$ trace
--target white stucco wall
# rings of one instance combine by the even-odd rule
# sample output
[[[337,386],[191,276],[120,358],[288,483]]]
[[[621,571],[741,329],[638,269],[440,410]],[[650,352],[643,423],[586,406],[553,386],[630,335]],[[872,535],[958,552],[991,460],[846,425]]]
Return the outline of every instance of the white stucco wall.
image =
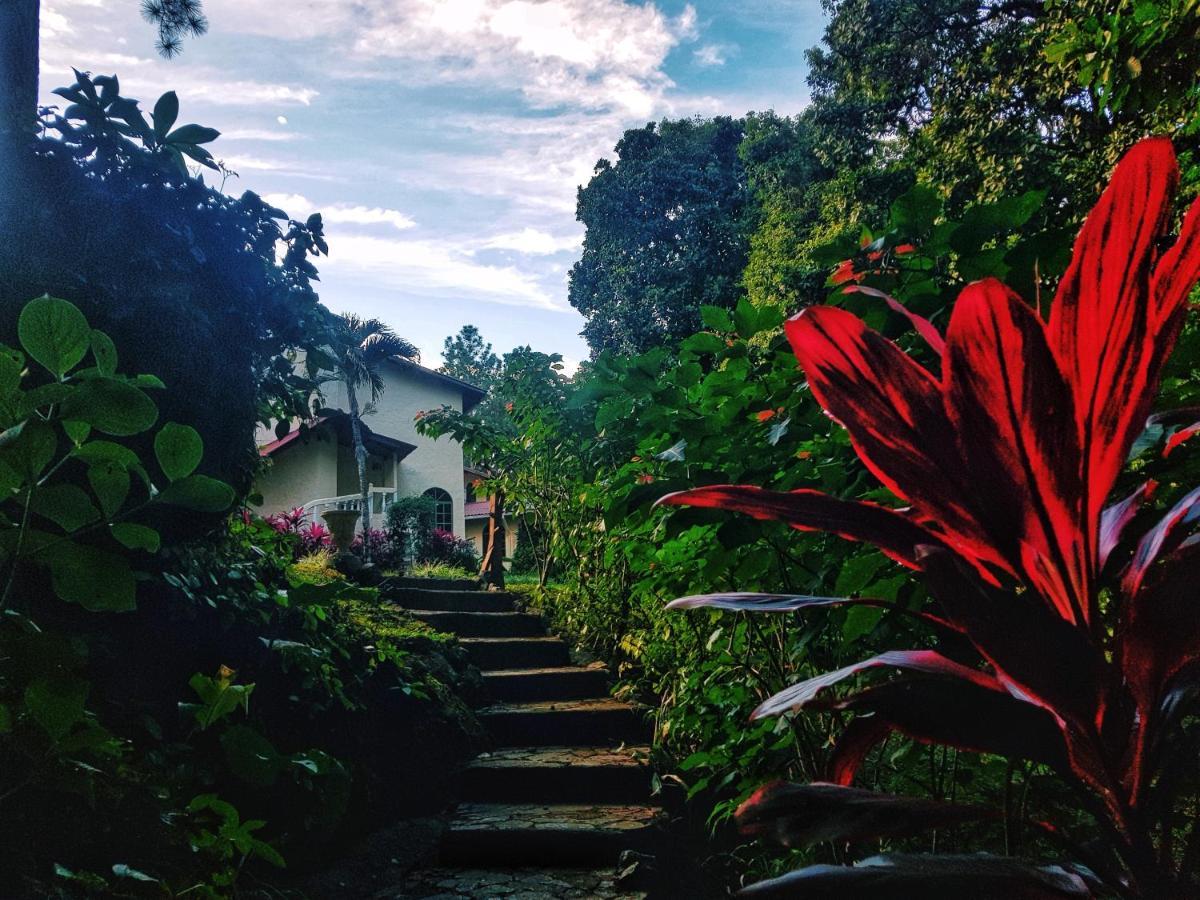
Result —
[[[279,450],[269,462],[267,470],[257,479],[255,487],[262,494],[264,501],[259,511],[264,516],[288,510],[314,500],[337,495],[337,450],[332,433],[313,432],[306,438],[300,438],[293,444]]]
[[[435,440],[416,433],[415,421],[416,413],[446,405],[458,411],[462,410],[462,393],[459,388],[400,364],[387,364],[384,373],[385,388],[372,413],[364,416],[364,421],[373,432],[415,445],[416,449],[399,464],[398,492],[403,496],[418,495],[432,487],[442,488],[452,496],[454,514],[454,533],[461,536],[465,534],[464,510],[463,457],[461,445],[447,437]],[[349,411],[344,385],[328,384],[324,390],[327,406]],[[369,395],[359,397],[361,405],[369,401]]]

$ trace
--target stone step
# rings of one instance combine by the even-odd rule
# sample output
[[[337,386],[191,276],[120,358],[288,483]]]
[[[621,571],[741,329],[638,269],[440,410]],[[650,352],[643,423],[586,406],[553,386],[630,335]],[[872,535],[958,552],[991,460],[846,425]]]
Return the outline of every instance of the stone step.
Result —
[[[412,609],[411,614],[440,631],[453,633],[461,637],[530,637],[545,636],[546,630],[540,617],[517,612],[462,612]]]
[[[603,746],[646,741],[649,730],[638,711],[630,705],[607,698],[593,699],[497,704],[478,711],[480,721],[493,739],[497,747],[568,746]]]
[[[407,609],[414,609],[461,612],[509,612],[514,611],[513,599],[514,595],[506,592],[495,592],[398,588],[382,592],[382,597]]]
[[[531,864],[543,866],[613,865],[623,850],[649,851],[655,846],[657,809],[647,806],[564,804],[486,804],[464,803],[457,806],[442,840],[440,858],[442,865],[475,866],[492,864],[508,868]]]
[[[614,749],[608,748],[551,746],[524,748],[507,748],[481,755],[464,770],[461,791],[464,799],[472,802],[503,803],[583,803],[587,802],[624,803],[648,803],[650,791],[650,774],[647,763],[650,748],[643,746]]]
[[[484,674],[484,682],[489,697],[498,702],[522,702],[544,700],[581,699],[608,696],[608,671],[603,668],[582,668],[571,666],[545,668],[493,670]]]
[[[478,591],[481,587],[479,580],[471,578],[445,578],[402,576],[387,578],[381,586],[383,590],[398,588],[461,591]]]
[[[498,898],[517,898],[521,900],[559,900],[563,898],[580,898],[584,900],[646,900],[648,894],[643,890],[630,888],[619,883],[619,874],[612,866],[600,869],[552,868],[541,866],[524,868],[445,868],[420,870],[406,875],[401,893],[395,895],[390,891],[373,895],[378,900],[494,900]]]
[[[539,668],[565,666],[571,661],[566,643],[557,638],[550,637],[500,638],[463,638],[460,643],[467,651],[472,663],[482,670],[507,670],[517,668],[534,669]]]

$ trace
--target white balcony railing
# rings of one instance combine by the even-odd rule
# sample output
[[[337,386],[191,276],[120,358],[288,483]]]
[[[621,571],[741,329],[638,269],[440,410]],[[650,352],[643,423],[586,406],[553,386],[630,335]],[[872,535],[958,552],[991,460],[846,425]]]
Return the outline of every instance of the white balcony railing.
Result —
[[[320,522],[322,514],[329,510],[362,510],[362,496],[358,493],[309,501],[303,507],[309,522]],[[390,504],[397,499],[397,491],[393,488],[377,488],[371,485],[368,490],[368,498],[372,516],[382,516]],[[361,516],[356,526],[356,533],[361,532],[362,522]],[[375,519],[372,527],[378,527],[382,523],[382,519]]]

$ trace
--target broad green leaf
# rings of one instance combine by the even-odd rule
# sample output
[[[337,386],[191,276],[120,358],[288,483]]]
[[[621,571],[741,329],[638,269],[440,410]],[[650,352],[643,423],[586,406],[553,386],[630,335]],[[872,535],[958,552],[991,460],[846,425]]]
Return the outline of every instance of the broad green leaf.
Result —
[[[110,527],[114,538],[127,548],[133,550],[142,550],[152,554],[158,552],[161,543],[159,532],[149,527],[134,523],[116,523]]]
[[[60,299],[44,296],[29,302],[23,309],[18,320],[18,336],[23,347],[30,356],[57,377],[61,377],[81,361],[89,348],[91,330],[84,315],[75,305]]]
[[[847,612],[842,630],[842,639],[847,642],[852,642],[870,633],[878,623],[885,611],[878,607],[860,606],[850,607]]]
[[[274,785],[278,779],[284,760],[270,741],[255,729],[239,723],[228,728],[220,739],[225,758],[233,774],[244,781],[257,786],[266,787]]]
[[[254,688],[255,684],[239,685],[234,683],[237,672],[221,665],[215,678],[206,676],[198,672],[194,674],[188,683],[200,698],[201,704],[181,704],[192,712],[203,731],[221,719],[233,713],[239,707],[248,714],[248,699]]]
[[[220,136],[220,132],[215,129],[195,124],[188,124],[179,127],[166,136],[166,140],[173,143],[192,144],[201,144],[211,142]]]
[[[116,373],[118,357],[115,345],[108,335],[98,330],[92,330],[90,338],[90,345],[97,369],[104,375],[111,376]]]
[[[24,355],[10,347],[0,345],[0,398],[15,391],[19,387],[25,363]]]
[[[74,456],[90,464],[102,462],[110,462],[128,469],[138,466],[140,461],[136,453],[124,446],[113,442],[97,440],[82,445],[73,452]]]
[[[726,347],[725,340],[717,335],[706,332],[700,332],[683,340],[680,345],[680,350],[701,354],[722,352]]]
[[[728,311],[720,307],[705,305],[700,308],[701,319],[705,327],[721,332],[734,332],[734,323]]]
[[[97,430],[107,434],[122,436],[137,434],[147,430],[155,423],[158,414],[156,406],[149,396],[136,386],[114,378],[98,377],[82,383],[74,394],[62,406],[62,416],[87,422]]]
[[[68,734],[73,726],[83,718],[90,686],[87,681],[69,676],[50,676],[36,679],[29,684],[24,693],[24,703],[35,720],[56,742]]]
[[[223,512],[231,506],[235,498],[233,489],[226,483],[205,475],[191,475],[169,485],[156,497],[156,501],[202,512]]]
[[[97,462],[89,467],[87,475],[89,483],[100,502],[105,517],[110,518],[119,510],[128,496],[130,485],[130,477],[127,469],[116,462]]]
[[[91,432],[91,427],[88,423],[75,420],[64,420],[61,424],[65,433],[73,443],[80,444],[87,439]]]
[[[156,376],[151,374],[139,374],[133,378],[134,385],[144,389],[156,389],[163,390],[166,386],[162,380]]]
[[[28,421],[0,433],[0,459],[14,470],[27,482],[33,482],[52,460],[57,448],[57,440],[54,430],[42,421]]]
[[[155,134],[161,142],[166,137],[178,117],[179,105],[178,97],[174,91],[169,91],[160,96],[156,103],[152,113]]]
[[[34,558],[49,566],[54,592],[65,601],[75,603],[90,611],[105,611],[114,612],[131,611],[136,608],[136,586],[134,576],[126,559],[90,546],[68,542],[59,544]]]
[[[74,484],[56,484],[43,487],[33,492],[30,504],[32,510],[39,515],[52,521],[69,534],[99,519],[100,514],[84,490]]]
[[[199,434],[193,427],[169,421],[156,435],[154,443],[154,451],[160,467],[169,480],[173,482],[191,475],[201,460],[203,452],[203,442]]]

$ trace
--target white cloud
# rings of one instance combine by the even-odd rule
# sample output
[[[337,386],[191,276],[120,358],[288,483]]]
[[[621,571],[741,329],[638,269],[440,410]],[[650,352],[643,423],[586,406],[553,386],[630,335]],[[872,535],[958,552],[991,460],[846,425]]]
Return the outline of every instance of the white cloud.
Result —
[[[413,218],[399,210],[343,203],[319,205],[299,194],[267,193],[262,198],[268,203],[285,211],[294,218],[304,218],[314,212],[320,212],[325,223],[339,223],[365,225],[388,225],[397,230],[406,230],[415,226],[416,222]]]
[[[531,104],[543,108],[617,109],[641,117],[653,110],[672,83],[661,69],[670,50],[696,35],[696,12],[689,4],[678,17],[667,16],[653,3],[637,4],[616,0],[438,0],[370,1],[355,26],[354,49],[359,58],[421,62],[425,79],[508,86],[521,92]]]
[[[577,250],[580,246],[581,239],[578,235],[556,236],[548,232],[529,227],[525,227],[519,231],[502,233],[486,239],[479,244],[480,249],[493,249],[510,250],[527,255],[549,255],[564,251]]]
[[[282,142],[295,140],[298,136],[295,132],[277,131],[265,129],[244,128],[223,131],[221,135],[222,140],[240,140],[274,142]]]
[[[697,65],[704,67],[719,67],[726,64],[728,57],[728,48],[718,44],[706,44],[693,52],[693,58]]]
[[[450,241],[389,239],[370,236],[342,234],[330,238],[330,255],[320,262],[323,282],[338,277],[338,273],[368,275],[373,282],[401,291],[432,291],[475,298],[488,302],[558,311],[569,309],[556,302],[543,288],[535,275],[509,266],[488,266],[474,261],[462,248]]]

